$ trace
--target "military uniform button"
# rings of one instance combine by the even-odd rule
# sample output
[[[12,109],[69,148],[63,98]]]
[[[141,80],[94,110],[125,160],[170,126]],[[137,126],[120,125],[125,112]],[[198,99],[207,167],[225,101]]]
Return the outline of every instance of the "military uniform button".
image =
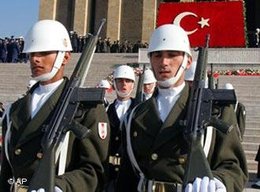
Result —
[[[14,153],[16,154],[14,155],[20,155],[22,151],[19,147],[18,149],[16,149]]]
[[[184,157],[179,157],[178,160],[180,164],[184,164],[186,162],[186,158]]]
[[[36,155],[38,159],[42,159],[43,155],[44,154],[40,152],[39,151]]]
[[[119,168],[117,167],[116,166],[115,171],[119,171]]]
[[[134,131],[133,133],[133,137],[137,137],[137,131]]]
[[[153,160],[157,160],[158,158],[158,154],[154,153],[151,155],[151,159]]]
[[[115,140],[118,141],[119,139],[118,135],[116,138],[115,136]]]

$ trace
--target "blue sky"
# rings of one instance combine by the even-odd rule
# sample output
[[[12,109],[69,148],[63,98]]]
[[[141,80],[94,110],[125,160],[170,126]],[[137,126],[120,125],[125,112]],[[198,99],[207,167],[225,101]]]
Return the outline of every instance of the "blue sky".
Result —
[[[39,0],[0,0],[0,38],[9,37],[13,35],[16,37],[25,36],[26,33],[33,24],[38,20],[39,10]]]

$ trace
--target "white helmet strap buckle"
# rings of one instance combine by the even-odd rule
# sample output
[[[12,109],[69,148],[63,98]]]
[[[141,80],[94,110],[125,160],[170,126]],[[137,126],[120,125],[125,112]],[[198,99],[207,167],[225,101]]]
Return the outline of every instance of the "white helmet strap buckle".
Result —
[[[37,81],[47,81],[53,78],[56,74],[60,68],[63,62],[64,57],[65,55],[65,51],[59,51],[56,57],[56,59],[53,66],[52,70],[49,72],[39,76],[32,78],[35,79]]]
[[[176,72],[175,76],[163,81],[158,81],[158,84],[159,86],[167,88],[173,85],[178,81],[185,70],[187,66],[188,58],[187,53],[184,53],[184,57],[182,62],[177,71]]]

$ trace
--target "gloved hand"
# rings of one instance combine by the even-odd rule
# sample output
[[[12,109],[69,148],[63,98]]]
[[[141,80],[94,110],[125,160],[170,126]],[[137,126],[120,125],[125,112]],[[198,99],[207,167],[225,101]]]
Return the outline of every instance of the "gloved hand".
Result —
[[[185,188],[185,192],[227,192],[225,185],[219,180],[216,178],[215,178],[212,180],[209,179],[209,177],[203,177],[203,179],[197,177],[193,183],[189,183]]]
[[[30,192],[45,192],[45,189],[41,188],[37,190],[33,190]],[[54,191],[55,192],[63,192],[59,187],[55,186]]]

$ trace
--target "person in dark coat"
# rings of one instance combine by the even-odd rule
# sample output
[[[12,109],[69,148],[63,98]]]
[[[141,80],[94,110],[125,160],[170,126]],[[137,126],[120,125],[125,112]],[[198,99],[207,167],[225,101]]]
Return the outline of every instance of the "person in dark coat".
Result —
[[[7,54],[7,47],[5,41],[6,40],[0,39],[0,62],[5,63],[6,62]]]
[[[10,41],[7,46],[7,62],[10,63],[16,63],[18,62],[18,58],[20,53],[20,48],[18,42],[13,38],[11,39],[10,40]]]
[[[128,115],[135,105],[135,100],[131,97],[134,87],[135,78],[135,74],[133,68],[129,66],[125,65],[121,65],[114,70],[113,75],[113,85],[117,95],[117,98],[108,107],[107,112],[109,119],[111,131],[111,134],[109,148],[108,166],[107,173],[107,183],[105,191],[109,192],[113,192],[115,190],[114,187],[117,179],[121,164],[122,153],[123,147],[125,141],[123,140],[125,137],[121,136],[125,134],[125,132],[123,129],[123,124]]]
[[[25,38],[25,43],[24,52],[29,53],[32,77],[38,81],[24,97],[13,103],[6,112],[3,122],[4,145],[3,160],[1,168],[0,181],[0,192],[6,192],[16,190],[27,191],[28,186],[40,162],[44,155],[41,143],[43,136],[47,133],[46,125],[49,125],[58,103],[61,102],[60,97],[68,81],[64,74],[64,70],[71,58],[71,52],[72,48],[67,30],[60,22],[52,20],[40,20],[34,24]],[[55,192],[79,192],[86,191],[91,192],[102,191],[104,182],[104,162],[107,158],[108,145],[110,134],[108,119],[105,109],[102,103],[96,103],[90,104],[81,102],[73,119],[83,126],[87,127],[90,131],[86,138],[78,139],[73,132],[68,131],[62,143],[56,151],[55,160],[55,165],[56,175],[54,179],[55,183]],[[45,189],[34,189],[38,192],[46,190]],[[45,180],[50,178],[41,178]]]
[[[129,161],[122,160],[122,164],[117,185],[117,191],[131,192],[138,191],[153,192],[174,192],[186,190],[184,192],[200,192],[204,191],[213,192],[242,192],[248,178],[247,164],[244,152],[239,137],[236,118],[232,105],[217,109],[214,114],[225,122],[231,125],[229,132],[223,132],[212,126],[205,127],[206,134],[202,135],[204,146],[202,150],[207,158],[213,177],[211,178],[205,174],[201,173],[202,177],[197,177],[190,181],[184,186],[184,179],[189,145],[189,141],[185,133],[189,99],[191,91],[189,86],[184,80],[185,70],[191,67],[192,58],[188,36],[182,28],[176,25],[170,24],[166,24],[155,29],[151,36],[148,51],[150,62],[156,78],[158,88],[151,98],[135,107],[130,114],[126,129],[127,133],[127,157]],[[199,165],[194,164],[193,170]],[[203,159],[197,160],[203,163]]]

